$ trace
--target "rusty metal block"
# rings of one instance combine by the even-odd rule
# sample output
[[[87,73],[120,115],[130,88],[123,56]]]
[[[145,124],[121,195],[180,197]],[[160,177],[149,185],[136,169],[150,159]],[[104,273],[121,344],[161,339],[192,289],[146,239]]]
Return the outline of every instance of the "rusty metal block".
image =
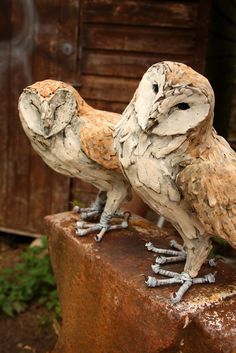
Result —
[[[49,246],[52,263],[57,282],[62,310],[63,321],[58,341],[53,353],[193,353],[236,353],[236,273],[232,268],[222,262],[217,263],[216,283],[192,287],[181,302],[174,306],[170,300],[170,294],[179,287],[175,285],[159,288],[147,288],[144,282],[145,276],[153,274],[150,268],[155,259],[154,254],[147,251],[144,245],[150,240],[157,246],[168,247],[169,241],[176,237],[175,233],[161,231],[155,226],[141,218],[133,217],[128,230],[109,232],[101,243],[95,243],[93,236],[78,238],[75,234],[75,221],[79,217],[71,213],[64,213],[46,217],[47,232],[49,236]],[[183,264],[166,265],[166,268],[176,271],[182,271]],[[202,275],[212,270],[207,265],[201,270]]]

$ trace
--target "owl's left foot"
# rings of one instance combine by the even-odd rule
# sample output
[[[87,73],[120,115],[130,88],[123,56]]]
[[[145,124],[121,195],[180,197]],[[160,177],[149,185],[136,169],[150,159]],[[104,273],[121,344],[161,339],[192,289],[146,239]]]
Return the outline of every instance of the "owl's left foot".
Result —
[[[84,220],[92,220],[99,216],[101,214],[102,210],[102,208],[92,205],[91,207],[87,208],[80,208],[79,206],[75,206],[73,209],[73,213],[80,213],[80,217]]]
[[[154,245],[150,242],[145,244],[145,245],[148,250],[148,251],[152,251],[152,252],[164,255],[172,255],[170,256],[157,256],[156,261],[157,264],[162,264],[178,262],[185,261],[186,259],[186,253],[182,245],[178,244],[175,240],[171,240],[173,241],[170,241],[170,246],[176,250],[158,248],[154,247]]]
[[[88,223],[82,221],[78,221],[76,224],[77,228],[75,233],[79,236],[84,236],[92,233],[97,231],[101,231],[95,236],[95,241],[99,242],[101,241],[105,233],[111,230],[124,229],[128,228],[128,220],[130,216],[130,212],[124,212],[123,217],[123,221],[119,224],[110,224],[111,218],[114,216],[103,212],[99,223],[94,224]]]
[[[178,291],[173,294],[172,293],[171,300],[174,305],[175,304],[181,301],[181,300],[183,296],[192,285],[197,284],[210,283],[214,283],[215,281],[215,276],[211,273],[206,275],[203,277],[192,278],[188,273],[182,272],[184,273],[179,273],[171,271],[169,271],[161,269],[159,264],[155,264],[157,265],[152,265],[152,270],[157,274],[158,274],[162,275],[170,278],[166,279],[157,279],[154,277],[148,276],[146,283],[148,287],[154,287],[171,284],[175,284],[180,283],[181,285]]]

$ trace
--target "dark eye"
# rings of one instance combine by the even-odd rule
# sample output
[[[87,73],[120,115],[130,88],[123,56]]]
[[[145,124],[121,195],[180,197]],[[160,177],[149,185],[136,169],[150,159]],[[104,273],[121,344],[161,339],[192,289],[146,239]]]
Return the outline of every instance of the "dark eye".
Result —
[[[152,88],[153,88],[154,93],[157,94],[159,90],[158,84],[153,84]]]
[[[182,110],[186,110],[190,108],[189,104],[182,102],[184,103],[179,103],[177,106],[178,109]]]
[[[38,107],[33,103],[33,101],[30,102],[30,103],[34,110],[35,109],[37,111],[39,111]]]

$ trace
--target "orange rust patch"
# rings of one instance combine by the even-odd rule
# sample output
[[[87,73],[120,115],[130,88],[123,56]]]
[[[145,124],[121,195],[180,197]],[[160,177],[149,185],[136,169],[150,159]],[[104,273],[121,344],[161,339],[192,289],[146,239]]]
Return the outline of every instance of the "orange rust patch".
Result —
[[[96,110],[90,107],[85,107],[87,108],[83,110],[81,118],[84,122],[84,125],[81,127],[80,132],[81,146],[84,151],[91,159],[95,161],[99,164],[110,170],[114,170],[121,173],[119,162],[116,156],[114,148],[114,142],[113,135],[115,126],[120,119],[121,115],[98,110]]]
[[[87,105],[86,103],[79,94],[72,86],[61,81],[52,80],[48,79],[48,80],[39,81],[30,86],[28,86],[36,90],[42,97],[47,98],[51,96],[53,94],[59,89],[67,88],[75,97],[77,101],[78,110],[80,111],[82,109]]]

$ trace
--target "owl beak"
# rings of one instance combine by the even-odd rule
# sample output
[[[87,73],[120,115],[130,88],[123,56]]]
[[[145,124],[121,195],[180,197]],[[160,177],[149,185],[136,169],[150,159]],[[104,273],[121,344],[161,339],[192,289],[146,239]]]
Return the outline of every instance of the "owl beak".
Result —
[[[44,134],[46,138],[49,134],[51,129],[50,126],[50,118],[52,117],[48,116],[48,114],[43,112],[41,115],[41,120],[42,126],[44,133]]]
[[[147,133],[151,133],[149,132],[154,128],[159,125],[159,121],[156,119],[149,119],[146,124],[144,128],[144,132],[145,130]]]
[[[50,132],[50,131],[49,127],[44,127],[44,132],[45,136],[48,136]]]

